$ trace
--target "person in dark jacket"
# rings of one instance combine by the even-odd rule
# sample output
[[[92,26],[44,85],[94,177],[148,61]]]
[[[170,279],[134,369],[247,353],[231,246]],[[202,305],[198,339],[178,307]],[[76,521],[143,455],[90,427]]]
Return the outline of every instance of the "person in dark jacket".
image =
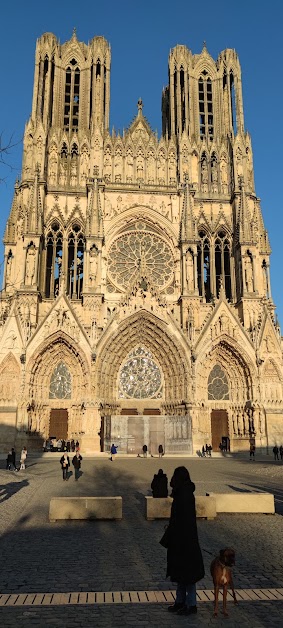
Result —
[[[13,454],[11,449],[8,453],[6,461],[6,468],[7,470],[11,470],[12,465],[13,467],[15,466],[13,460]]]
[[[143,457],[147,457],[147,453],[148,449],[146,444],[144,444],[142,449],[143,453]]]
[[[168,612],[175,612],[179,615],[189,615],[197,613],[196,598],[196,583],[204,577],[204,567],[202,555],[199,544],[196,520],[195,499],[194,495],[195,485],[191,480],[188,470],[182,466],[176,468],[172,477],[170,484],[172,488],[172,495],[173,499],[169,524],[166,533],[167,557],[167,577],[169,576],[172,581],[177,583],[176,600],[174,604],[168,607]]]
[[[159,459],[160,458],[164,455],[164,452],[162,444],[160,444],[158,448]]]
[[[82,457],[79,452],[76,452],[76,453],[72,460],[72,463],[74,467],[75,471],[75,481],[79,480]]]
[[[69,456],[66,453],[61,457],[60,462],[61,466],[63,475],[63,480],[68,480],[68,471],[70,464]]]
[[[167,497],[168,495],[168,480],[167,476],[163,471],[162,469],[159,469],[158,474],[155,474],[152,481],[151,486],[153,497],[156,498]]]

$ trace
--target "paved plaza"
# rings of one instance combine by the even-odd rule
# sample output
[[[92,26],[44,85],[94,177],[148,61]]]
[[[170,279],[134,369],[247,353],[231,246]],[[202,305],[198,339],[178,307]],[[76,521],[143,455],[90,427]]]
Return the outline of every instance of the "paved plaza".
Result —
[[[180,458],[118,458],[112,463],[106,458],[84,458],[82,466],[82,475],[77,483],[72,475],[67,483],[62,480],[58,453],[41,456],[29,456],[27,471],[17,473],[5,471],[5,460],[0,460],[1,541],[1,561],[0,614],[1,626],[69,627],[76,626],[155,626],[173,627],[194,626],[269,626],[282,621],[283,603],[282,536],[283,528],[283,512],[282,463],[273,461],[271,456],[264,456],[251,463],[245,456],[212,459]],[[262,490],[274,493],[276,500],[276,515],[218,515],[214,521],[198,520],[198,530],[206,568],[205,578],[198,584],[199,596],[198,615],[186,618],[172,616],[166,610],[175,587],[165,578],[166,566],[166,550],[159,545],[165,521],[146,521],[144,514],[144,497],[148,492],[153,475],[161,465],[170,478],[175,467],[181,464],[188,466],[196,486],[196,495],[203,495],[207,492],[251,491]],[[123,521],[69,522],[48,523],[48,511],[51,496],[121,495],[123,499]],[[212,585],[209,568],[212,558],[224,546],[232,546],[236,549],[235,586],[240,592],[239,606],[229,605],[229,618],[213,618],[213,604],[210,600]]]

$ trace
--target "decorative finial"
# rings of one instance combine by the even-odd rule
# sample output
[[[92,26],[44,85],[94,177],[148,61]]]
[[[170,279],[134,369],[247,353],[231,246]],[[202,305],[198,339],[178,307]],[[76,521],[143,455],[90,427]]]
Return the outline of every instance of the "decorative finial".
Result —
[[[141,98],[139,98],[137,106],[138,106],[138,113],[141,114],[142,112],[143,107],[143,103]]]
[[[75,26],[73,29],[73,32],[72,37],[76,39],[77,37],[77,30]]]
[[[206,51],[207,49],[206,42],[204,39],[203,44],[203,51]]]

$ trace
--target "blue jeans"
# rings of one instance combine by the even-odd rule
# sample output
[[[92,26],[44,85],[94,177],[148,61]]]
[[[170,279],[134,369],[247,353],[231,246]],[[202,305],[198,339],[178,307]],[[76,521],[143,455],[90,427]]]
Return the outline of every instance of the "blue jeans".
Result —
[[[178,604],[182,604],[187,606],[188,607],[192,606],[196,606],[197,602],[196,601],[196,584],[182,584],[178,583],[177,586],[176,595],[176,599],[175,603]]]

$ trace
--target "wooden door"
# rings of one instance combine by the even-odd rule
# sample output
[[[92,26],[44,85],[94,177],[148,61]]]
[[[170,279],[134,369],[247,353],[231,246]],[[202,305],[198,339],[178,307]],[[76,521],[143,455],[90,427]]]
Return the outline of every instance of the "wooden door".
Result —
[[[65,409],[52,409],[50,413],[49,436],[57,437],[57,439],[61,438],[62,439],[67,440],[68,436],[68,411]]]
[[[226,410],[212,410],[211,415],[211,422],[212,448],[214,452],[219,451],[219,444],[222,443],[222,437],[229,437],[228,424],[228,415]]]

